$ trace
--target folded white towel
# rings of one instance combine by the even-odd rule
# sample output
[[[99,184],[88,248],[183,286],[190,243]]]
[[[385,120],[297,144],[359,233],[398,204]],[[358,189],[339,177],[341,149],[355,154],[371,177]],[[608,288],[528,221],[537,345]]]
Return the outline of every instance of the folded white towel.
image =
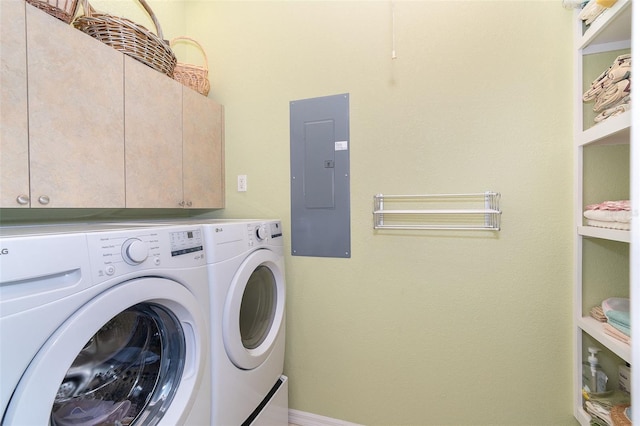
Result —
[[[595,403],[590,400],[585,400],[585,408],[588,413],[593,416],[603,421],[609,425],[613,425],[613,422],[611,418],[610,411],[605,408],[599,404]]]
[[[590,24],[604,12],[607,8],[598,4],[596,0],[590,0],[580,13],[579,18],[584,21],[588,25]]]
[[[608,79],[611,83],[615,83],[624,79],[629,79],[631,76],[631,64],[630,59],[629,61],[625,61],[617,65],[611,67],[607,74]]]
[[[588,102],[593,100],[597,98],[604,90],[605,85],[609,86],[610,84],[607,83],[608,79],[608,74],[612,67],[610,67],[604,71],[592,82],[590,87],[583,95],[583,101]]]
[[[631,79],[625,79],[617,82],[606,88],[604,88],[602,92],[598,94],[594,104],[593,109],[595,112],[599,112],[605,109],[613,106],[618,103],[627,96],[629,96],[631,92]]]
[[[595,117],[594,120],[597,124],[611,117],[617,116],[631,109],[630,99],[626,101],[623,99],[622,103],[606,109]]]
[[[590,87],[583,95],[583,101],[587,102],[595,100],[600,97],[610,97],[610,94],[607,94],[607,90],[613,90],[617,91],[618,89],[612,89],[610,88],[620,81],[632,78],[631,77],[631,54],[624,54],[618,56],[608,68],[608,69],[604,71],[592,82]]]
[[[632,216],[630,211],[624,210],[615,211],[609,210],[587,210],[583,212],[585,218],[599,221],[614,222],[621,222],[626,223],[630,222]]]
[[[588,219],[586,221],[586,225],[595,227],[612,229],[619,230],[630,230],[630,223],[614,222],[599,221]]]

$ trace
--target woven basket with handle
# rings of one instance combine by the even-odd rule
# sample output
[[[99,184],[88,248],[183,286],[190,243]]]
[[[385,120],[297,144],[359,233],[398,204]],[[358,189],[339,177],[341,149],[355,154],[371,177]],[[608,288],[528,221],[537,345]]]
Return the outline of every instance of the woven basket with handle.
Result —
[[[28,3],[69,24],[73,19],[77,10],[78,0],[27,0]]]
[[[172,77],[177,60],[168,43],[163,38],[161,27],[155,15],[145,0],[138,0],[151,18],[156,28],[157,35],[140,25],[128,19],[97,12],[92,8],[87,0],[83,0],[84,15],[79,16],[72,22],[75,27],[119,51],[132,57],[158,71]]]
[[[193,89],[205,96],[208,95],[210,88],[210,83],[208,79],[208,61],[206,53],[200,44],[196,40],[182,35],[171,40],[170,45],[172,47],[178,42],[185,41],[195,44],[200,50],[204,57],[204,65],[194,65],[185,63],[177,62],[176,66],[174,70],[173,78],[184,85]]]

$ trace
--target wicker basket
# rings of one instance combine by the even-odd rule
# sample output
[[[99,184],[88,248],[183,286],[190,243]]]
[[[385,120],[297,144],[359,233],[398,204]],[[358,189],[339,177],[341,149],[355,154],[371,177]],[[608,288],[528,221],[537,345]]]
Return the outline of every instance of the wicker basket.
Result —
[[[68,24],[73,20],[77,10],[78,0],[27,0],[28,3],[63,21]]]
[[[145,0],[138,0],[152,19],[157,31],[157,35],[151,32],[144,27],[130,20],[102,13],[98,13],[89,5],[88,0],[83,0],[84,15],[80,15],[74,20],[73,25],[80,30],[125,54],[132,57],[158,71],[172,77],[177,60],[168,42],[164,41],[160,25],[155,15]]]
[[[619,404],[621,405],[616,405],[611,408],[610,416],[615,425],[626,426],[631,426],[632,424],[631,420],[628,416],[626,411],[630,404]]]
[[[205,96],[208,95],[210,88],[210,83],[208,79],[208,61],[206,53],[200,44],[195,40],[188,37],[182,36],[171,39],[170,46],[173,47],[176,42],[183,41],[189,41],[196,45],[202,53],[204,57],[204,65],[195,65],[178,62],[176,65],[173,76],[175,80]]]

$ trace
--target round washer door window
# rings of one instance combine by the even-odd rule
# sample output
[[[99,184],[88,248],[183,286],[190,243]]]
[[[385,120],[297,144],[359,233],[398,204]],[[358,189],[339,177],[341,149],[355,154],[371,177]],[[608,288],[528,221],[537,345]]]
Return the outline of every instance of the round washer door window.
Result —
[[[252,369],[258,367],[268,356],[281,329],[284,320],[285,286],[282,262],[275,253],[269,250],[261,249],[251,254],[242,264],[233,279],[225,304],[223,319],[223,338],[228,356],[237,367],[244,369]]]
[[[147,419],[159,418],[172,402],[184,369],[185,349],[185,340],[179,321],[171,311],[156,303],[139,303],[119,313],[90,338],[67,371],[54,400],[52,412],[52,425],[76,425],[80,422],[87,424],[132,424]]]
[[[199,380],[206,344],[200,341],[198,330],[204,333],[206,329],[205,319],[194,296],[180,284],[169,280],[157,278],[144,278],[123,283],[97,297],[68,319],[49,340],[34,359],[18,386],[6,413],[10,424],[47,424],[59,426],[86,425],[138,425],[177,424],[188,414],[187,410]]]

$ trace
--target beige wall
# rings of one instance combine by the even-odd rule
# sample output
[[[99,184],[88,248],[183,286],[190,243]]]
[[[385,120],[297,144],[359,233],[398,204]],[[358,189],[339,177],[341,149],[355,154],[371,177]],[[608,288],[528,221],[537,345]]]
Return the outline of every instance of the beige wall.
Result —
[[[350,93],[352,258],[336,259],[287,256],[288,316],[286,373],[290,378],[290,408],[369,425],[573,424],[571,400],[572,160],[571,150],[572,92],[571,12],[563,9],[560,1],[395,1],[395,43],[397,59],[392,60],[391,1],[149,1],[161,22],[166,39],[188,34],[202,42],[210,58],[212,97],[226,106],[227,209],[210,214],[217,217],[279,217],[289,231],[289,100],[345,93]],[[436,193],[479,192],[487,190],[501,191],[503,216],[501,232],[384,232],[372,230],[372,196],[377,193]],[[248,193],[236,193],[236,175],[248,174]],[[126,2],[117,1],[126,16],[138,20]],[[152,211],[137,211],[134,215],[159,214]]]
[[[395,42],[397,59],[392,60],[391,2],[385,1],[188,1],[186,31],[206,45],[211,66],[212,96],[226,106],[227,209],[216,216],[233,217],[280,217],[289,231],[289,100],[345,93],[350,93],[352,259],[287,257],[288,321],[286,372],[290,377],[290,408],[370,425],[483,424],[573,424],[571,401],[572,158],[571,153],[572,89],[571,14],[557,1],[395,1]],[[377,193],[448,193],[493,190],[502,192],[503,228],[500,232],[377,232],[372,229],[372,196]],[[248,193],[236,193],[236,175],[248,174]]]

